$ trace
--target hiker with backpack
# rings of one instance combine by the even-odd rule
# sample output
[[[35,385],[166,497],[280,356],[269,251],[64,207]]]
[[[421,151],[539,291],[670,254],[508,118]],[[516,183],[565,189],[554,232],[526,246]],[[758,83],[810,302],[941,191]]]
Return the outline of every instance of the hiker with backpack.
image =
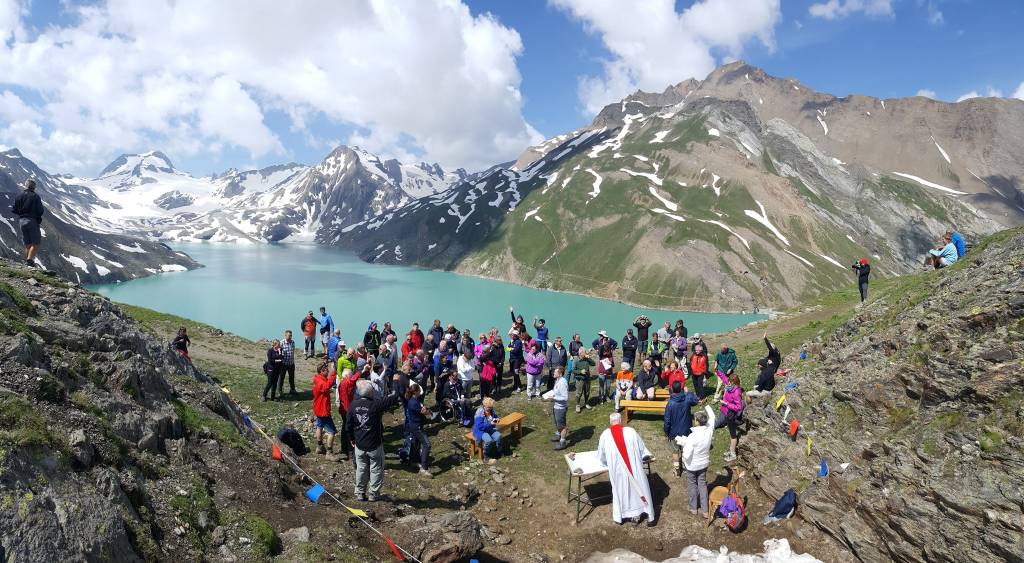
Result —
[[[862,303],[865,301],[867,296],[870,272],[870,266],[867,258],[863,258],[851,266],[852,269],[857,272],[858,278],[858,286]]]
[[[417,383],[412,383],[405,392],[405,405],[404,409],[405,417],[404,431],[405,437],[405,458],[411,461],[415,452],[418,448],[419,474],[428,477],[433,477],[428,468],[428,463],[431,447],[431,443],[423,428],[427,420],[432,417],[432,413],[423,403],[423,390]]]
[[[346,438],[354,448],[356,463],[355,494],[356,500],[373,502],[379,499],[383,482],[384,470],[383,430],[382,419],[384,413],[398,403],[398,396],[393,392],[386,397],[376,398],[372,384],[365,380],[358,380],[356,384],[356,398],[352,401],[347,414],[347,433]]]
[[[691,409],[699,403],[698,398],[694,394],[685,392],[683,381],[675,380],[670,387],[671,396],[666,405],[663,419],[664,423],[663,428],[668,439],[675,445],[676,438],[688,436],[691,432],[692,422]],[[677,451],[673,456],[673,466],[678,476],[681,472],[681,466],[680,455]]]
[[[681,447],[681,460],[686,473],[689,508],[690,513],[703,519],[708,518],[709,503],[706,474],[710,459],[710,449],[712,444],[715,421],[714,411],[710,405],[705,405],[704,411],[697,413],[693,421],[689,434],[675,439],[676,443]]]
[[[25,189],[15,200],[11,212],[19,218],[19,224],[25,246],[25,262],[30,267],[35,267],[35,258],[42,240],[42,231],[40,227],[45,210],[44,206],[40,197],[36,192],[36,182],[30,179],[25,182]]]

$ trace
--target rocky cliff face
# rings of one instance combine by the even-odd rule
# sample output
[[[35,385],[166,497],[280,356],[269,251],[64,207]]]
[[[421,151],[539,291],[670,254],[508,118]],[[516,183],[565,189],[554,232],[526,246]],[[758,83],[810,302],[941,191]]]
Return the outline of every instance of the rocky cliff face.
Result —
[[[337,527],[351,515],[336,506],[312,506],[300,495],[309,485],[284,466],[270,461],[267,448],[243,422],[241,411],[216,382],[179,358],[164,342],[155,340],[114,304],[73,284],[0,261],[0,543],[8,561],[260,561],[280,552],[295,559],[305,559],[302,543],[319,534],[322,546],[344,554],[343,561],[373,560],[384,547],[375,539],[370,552],[359,544],[370,541]],[[391,532],[414,548],[424,561],[449,562],[479,550],[479,524],[470,513],[457,513],[397,523]]]
[[[755,427],[741,442],[746,444],[744,455],[763,489],[776,497],[791,486],[801,492],[800,516],[840,540],[862,561],[1021,561],[1024,550],[1024,281],[1024,228],[1001,232],[951,269],[899,279],[827,339],[816,359],[782,382],[772,398],[756,400],[747,408]],[[784,394],[801,429],[795,442],[786,436],[782,415],[773,408],[785,382],[799,385]],[[826,479],[816,477],[822,458],[832,472]],[[812,439],[812,455],[806,456],[806,437]],[[790,366],[799,363],[795,357],[786,359]]]

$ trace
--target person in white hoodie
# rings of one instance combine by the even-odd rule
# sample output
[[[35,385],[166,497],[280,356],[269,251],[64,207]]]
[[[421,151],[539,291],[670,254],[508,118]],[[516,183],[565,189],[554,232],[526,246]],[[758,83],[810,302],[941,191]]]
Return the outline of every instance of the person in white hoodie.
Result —
[[[677,444],[682,447],[682,459],[685,469],[690,513],[706,520],[708,513],[708,492],[706,476],[715,425],[715,416],[714,411],[710,405],[706,405],[704,412],[697,413],[691,432],[688,436],[680,436],[676,438]]]
[[[459,355],[456,363],[456,367],[459,379],[462,384],[465,397],[472,402],[472,389],[474,382],[474,377],[476,373],[476,361],[473,355],[472,349],[468,349],[464,353]]]

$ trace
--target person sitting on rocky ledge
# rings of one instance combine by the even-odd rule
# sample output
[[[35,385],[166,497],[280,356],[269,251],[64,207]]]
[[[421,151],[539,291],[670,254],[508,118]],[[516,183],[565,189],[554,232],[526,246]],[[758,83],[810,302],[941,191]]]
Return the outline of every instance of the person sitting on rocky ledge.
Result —
[[[925,266],[931,265],[935,269],[945,268],[952,265],[958,261],[959,257],[957,249],[953,243],[951,234],[947,233],[943,238],[942,243],[930,250],[925,259]]]
[[[781,355],[777,347],[770,341],[765,332],[764,339],[768,352],[767,356],[758,360],[757,365],[760,371],[754,389],[747,392],[747,396],[751,398],[769,394],[775,388],[775,375],[779,368],[781,361]]]

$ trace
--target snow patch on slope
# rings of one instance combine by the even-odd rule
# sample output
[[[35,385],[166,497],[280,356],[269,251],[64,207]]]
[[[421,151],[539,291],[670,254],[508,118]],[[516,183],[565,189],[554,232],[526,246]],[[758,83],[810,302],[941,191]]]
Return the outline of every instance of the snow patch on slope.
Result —
[[[678,205],[662,196],[655,187],[651,186],[649,188],[649,192],[663,204],[667,208],[672,211],[678,211]]]
[[[744,213],[749,217],[760,223],[766,227],[781,241],[787,246],[791,246],[788,240],[770,221],[767,216],[766,211],[762,203],[758,201],[754,201],[760,209],[760,213],[750,210],[745,210]]]
[[[966,195],[966,192],[955,190],[923,179],[916,176],[899,172],[893,172],[893,174],[912,180],[922,185],[948,193],[955,195]]]

